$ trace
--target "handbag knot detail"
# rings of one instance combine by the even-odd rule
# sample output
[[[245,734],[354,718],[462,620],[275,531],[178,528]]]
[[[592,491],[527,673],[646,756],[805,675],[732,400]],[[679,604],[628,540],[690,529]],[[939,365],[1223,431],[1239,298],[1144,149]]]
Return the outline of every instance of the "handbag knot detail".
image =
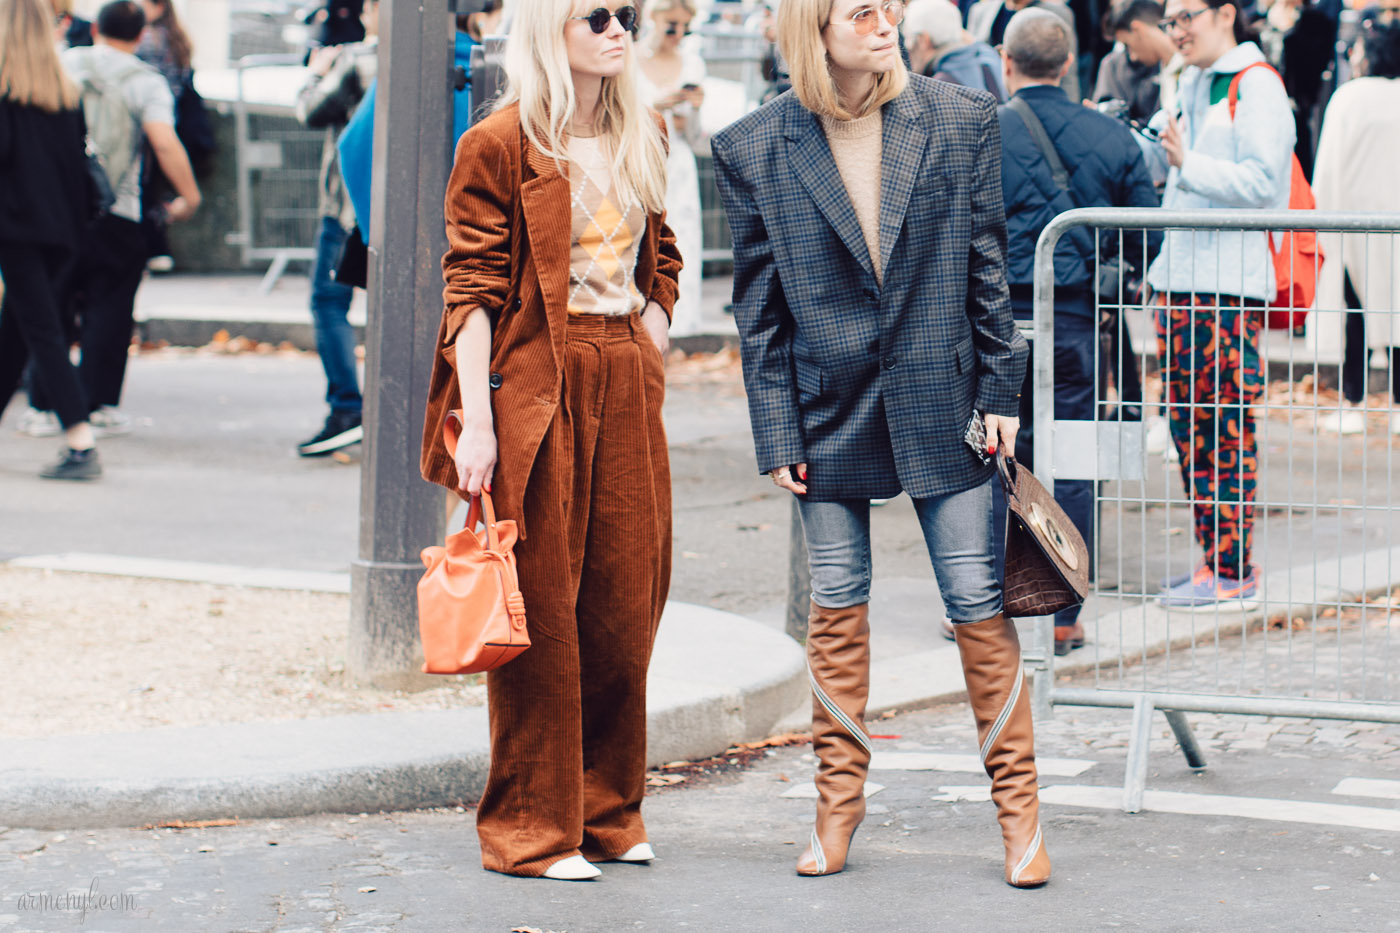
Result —
[[[525,623],[525,607],[523,595],[517,590],[508,594],[505,599],[507,610],[511,617],[513,626],[524,629]]]
[[[1007,517],[1003,599],[1003,613],[1010,618],[1045,616],[1082,603],[1089,592],[1089,553],[1082,536],[1059,505],[1040,482],[1012,458],[1002,453],[997,456],[997,466],[1007,502]]]
[[[519,535],[515,520],[497,520],[489,493],[471,498],[464,528],[447,536],[444,546],[426,547],[421,554],[426,570],[417,586],[420,633],[425,660],[421,671],[432,674],[464,674],[488,671],[506,663],[531,646],[526,625],[525,599],[520,591],[513,548]],[[450,413],[444,426],[444,440],[450,454],[454,452],[461,424],[460,412]]]

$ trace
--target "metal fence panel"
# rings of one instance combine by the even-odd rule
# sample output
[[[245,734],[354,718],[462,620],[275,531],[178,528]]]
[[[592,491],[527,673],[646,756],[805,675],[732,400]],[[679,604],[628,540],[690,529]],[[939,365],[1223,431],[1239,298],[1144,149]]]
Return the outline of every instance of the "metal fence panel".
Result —
[[[1369,291],[1368,327],[1400,345],[1400,215],[1229,210],[1085,209],[1064,213],[1046,228],[1037,248],[1034,333],[1035,438],[1054,438],[1050,456],[1037,456],[1034,472],[1046,484],[1080,478],[1093,483],[1094,585],[1083,615],[1089,642],[1082,650],[1094,668],[1092,687],[1037,689],[1045,715],[1051,703],[1135,708],[1124,808],[1140,808],[1151,711],[1164,709],[1193,766],[1201,763],[1182,710],[1400,722],[1400,406],[1394,398],[1400,352],[1390,350],[1369,361],[1365,408],[1353,411],[1337,393],[1346,306],[1341,302],[1311,309],[1305,335],[1266,327],[1272,303],[1237,308],[1229,296],[1242,294],[1251,240],[1257,231],[1318,231],[1329,264],[1351,259],[1347,272]],[[1096,302],[1105,345],[1125,347],[1121,367],[1136,366],[1143,377],[1141,399],[1127,397],[1111,358],[1096,365],[1093,422],[1054,420],[1054,246],[1075,228],[1089,228],[1101,264],[1149,231],[1168,232],[1159,260],[1164,269],[1189,268],[1197,293],[1194,312],[1183,312],[1181,296],[1155,297],[1121,279],[1117,296]],[[1165,579],[1194,572],[1201,559],[1203,539],[1245,541],[1258,585],[1251,599],[1192,610],[1162,604]],[[1257,463],[1252,498],[1248,481],[1207,490],[1200,478],[1248,474]],[[1237,382],[1230,367],[1253,366],[1256,347],[1262,379]],[[1155,676],[1140,662],[1150,655],[1166,655]],[[1145,269],[1146,246],[1132,260]],[[1213,244],[1205,260],[1194,246]]]
[[[303,78],[301,55],[270,54],[245,56],[237,62],[237,94],[234,102],[239,228],[228,240],[239,247],[245,266],[269,260],[271,265],[264,280],[264,290],[270,289],[290,261],[314,261],[319,219],[319,171],[326,131],[302,127],[289,107],[254,102],[247,97],[246,76],[251,69],[277,69],[285,72],[289,81]]]

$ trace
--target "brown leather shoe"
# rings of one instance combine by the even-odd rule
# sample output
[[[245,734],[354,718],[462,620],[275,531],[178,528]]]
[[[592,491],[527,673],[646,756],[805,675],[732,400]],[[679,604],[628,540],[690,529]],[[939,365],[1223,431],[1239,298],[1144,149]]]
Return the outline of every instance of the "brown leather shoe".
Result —
[[[1019,641],[1014,623],[1001,615],[982,621],[954,626],[970,699],[977,726],[981,755],[986,772],[992,779],[992,797],[997,807],[1005,849],[1005,876],[1008,884],[1019,887],[1034,887],[1047,882],[1052,868],[1038,819],[1038,789],[1031,710],[1021,661]]]
[[[871,754],[870,743],[863,721],[869,689],[869,629],[867,604],[829,610],[811,603],[807,643],[808,668],[813,691],[813,747],[819,763],[815,783],[819,794],[816,821],[808,848],[797,861],[798,875],[814,876],[838,873],[844,868],[850,842],[865,813],[864,786]]]

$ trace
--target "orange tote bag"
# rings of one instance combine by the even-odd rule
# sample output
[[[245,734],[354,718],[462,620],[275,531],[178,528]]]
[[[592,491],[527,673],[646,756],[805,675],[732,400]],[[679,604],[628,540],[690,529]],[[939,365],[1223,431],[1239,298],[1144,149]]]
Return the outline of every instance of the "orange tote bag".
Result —
[[[519,588],[513,547],[518,537],[516,521],[497,521],[489,493],[471,499],[464,529],[448,535],[444,546],[426,547],[420,554],[427,570],[417,585],[420,633],[425,659],[422,672],[433,674],[463,674],[489,671],[510,661],[530,646],[526,623],[524,600]],[[460,411],[450,412],[444,425],[444,441],[450,453],[454,453],[461,426]],[[485,527],[479,532],[475,529],[484,514]]]

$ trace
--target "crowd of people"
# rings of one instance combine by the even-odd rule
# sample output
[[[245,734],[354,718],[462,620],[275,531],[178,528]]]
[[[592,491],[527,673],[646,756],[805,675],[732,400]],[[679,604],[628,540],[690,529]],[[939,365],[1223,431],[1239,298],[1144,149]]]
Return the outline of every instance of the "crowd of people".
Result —
[[[21,430],[40,436],[63,433],[64,445],[57,460],[39,474],[48,479],[92,479],[102,474],[95,437],[129,431],[130,420],[119,408],[133,326],[135,297],[149,262],[167,258],[164,225],[189,219],[200,207],[201,195],[187,146],[200,156],[209,131],[191,81],[189,43],[168,0],[116,0],[102,7],[92,24],[74,18],[67,0],[0,0],[0,274],[6,293],[0,308],[0,411],[26,377],[30,406],[21,419]],[[70,346],[79,346],[80,362],[71,362]]]
[[[520,530],[515,556],[534,646],[488,676],[492,767],[476,819],[486,869],[574,881],[598,876],[597,862],[648,862],[655,856],[643,823],[647,666],[671,574],[671,486],[662,408],[669,337],[694,327],[702,256],[696,154],[709,151],[733,241],[733,300],[759,471],[796,498],[812,567],[808,637],[818,798],[815,826],[795,870],[811,877],[842,871],[866,807],[871,502],[907,492],[913,501],[961,658],[1003,838],[1006,882],[1028,888],[1048,882],[1051,864],[1038,816],[1033,731],[1015,627],[1002,610],[1004,509],[991,460],[1000,450],[1031,466],[1029,348],[1015,322],[1031,315],[1036,240],[1054,216],[1075,207],[1286,209],[1310,183],[1320,209],[1367,210],[1398,192],[1390,165],[1400,134],[1400,1],[1365,11],[1349,58],[1319,54],[1318,32],[1339,36],[1340,3],[1284,0],[1250,11],[1235,0],[1124,0],[1105,10],[1086,0],[785,0],[759,21],[775,43],[768,102],[710,138],[701,124],[706,65],[685,40],[699,11],[692,1],[515,0],[458,17],[458,62],[487,34],[505,30],[505,91],[472,126],[464,98],[455,101],[457,149],[445,201],[444,306],[420,451],[423,476],[467,499],[487,492]],[[0,410],[29,368],[30,420],[63,432],[64,451],[42,476],[83,480],[100,474],[95,436],[124,429],[119,407],[136,288],[162,250],[161,227],[199,209],[189,45],[167,0],[111,0],[86,31],[61,0],[0,0]],[[1251,553],[1257,461],[1253,408],[1265,386],[1259,341],[1279,291],[1274,235],[1259,231],[1128,232],[1103,244],[1075,229],[1054,252],[1056,418],[1133,417],[1145,403],[1132,350],[1104,347],[1104,310],[1131,292],[1153,312],[1165,410],[1202,558],[1190,573],[1162,582],[1161,605],[1181,612],[1243,607],[1258,598]],[[326,131],[311,304],[331,414],[299,453],[319,457],[361,438],[361,397],[347,308],[370,221],[378,0],[336,0],[296,105],[301,121]],[[1325,245],[1320,301],[1347,306],[1343,393],[1361,404],[1371,348],[1385,354],[1400,405],[1395,243],[1376,237]],[[1064,480],[1055,496],[1092,549],[1092,485]],[[1084,643],[1076,609],[1055,618],[1057,654]],[[440,433],[451,411],[462,428],[453,454]],[[1330,427],[1353,431],[1349,408]]]

